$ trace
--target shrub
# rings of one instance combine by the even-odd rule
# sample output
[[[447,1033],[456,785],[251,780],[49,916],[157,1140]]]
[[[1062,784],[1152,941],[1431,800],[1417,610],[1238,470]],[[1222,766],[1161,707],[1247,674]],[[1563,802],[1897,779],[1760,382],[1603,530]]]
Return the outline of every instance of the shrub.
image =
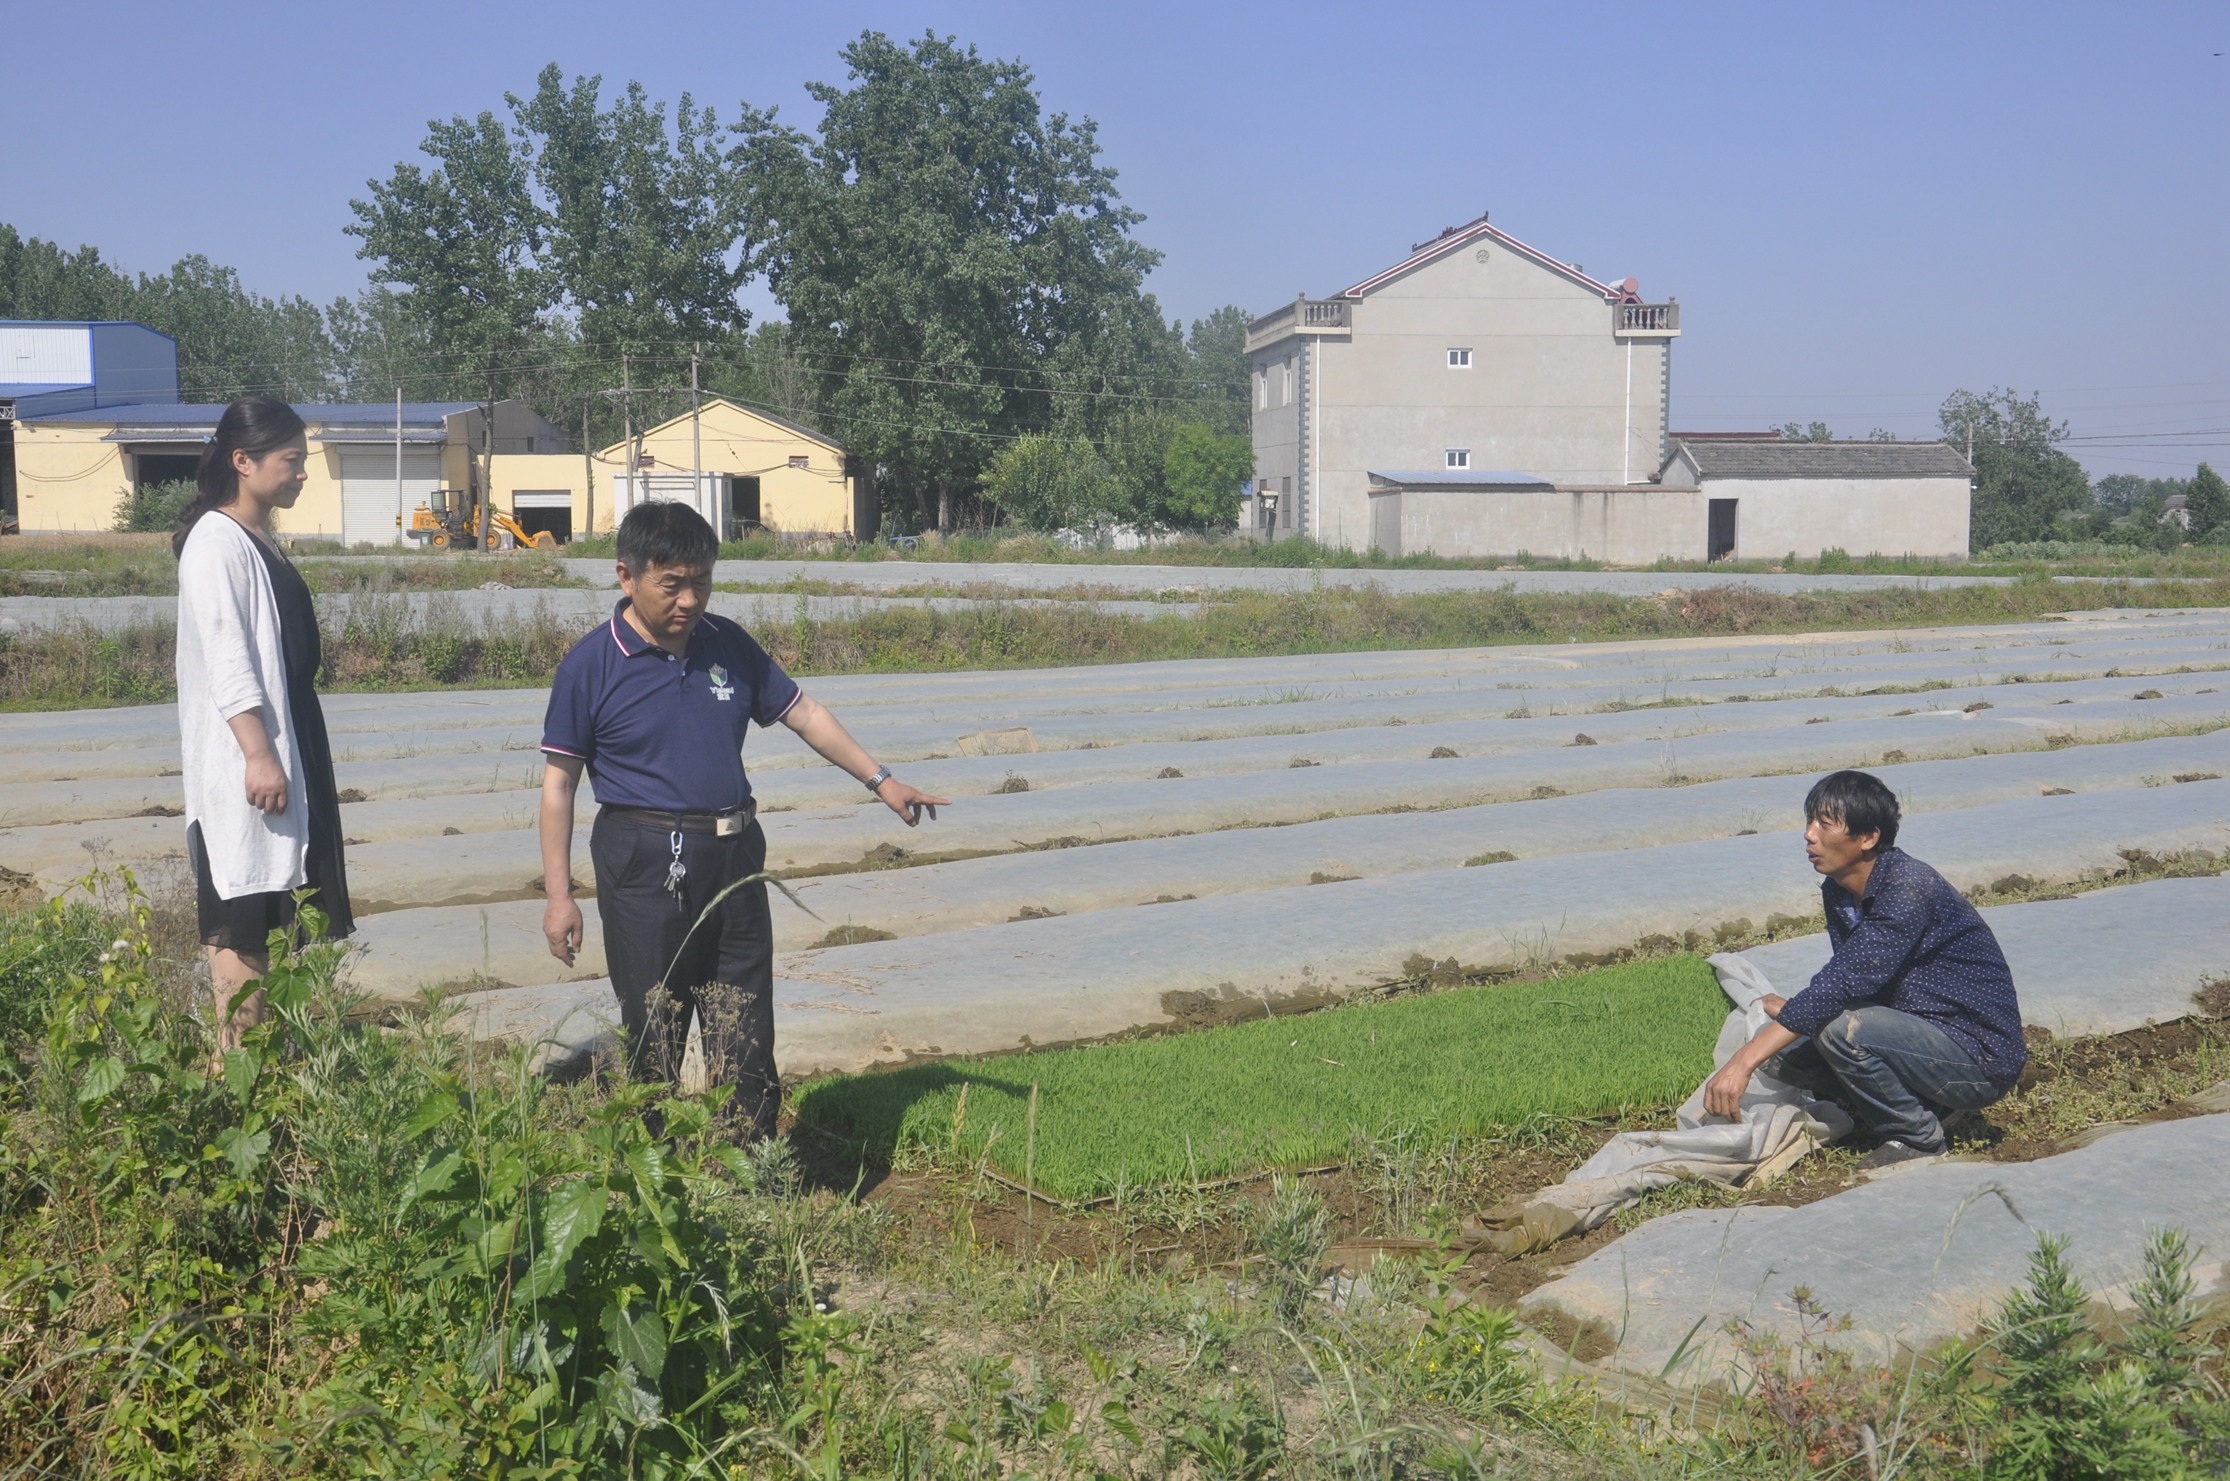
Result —
[[[112,529],[120,533],[148,533],[167,532],[175,528],[181,512],[197,495],[196,484],[190,478],[144,484],[121,494],[115,507]]]
[[[2006,1299],[1989,1333],[2000,1365],[1995,1400],[2000,1417],[1988,1470],[2010,1481],[2073,1481],[2112,1477],[2122,1481],[2181,1475],[2225,1426],[2220,1404],[2205,1402],[2198,1359],[2205,1350],[2191,1339],[2197,1316],[2190,1299],[2196,1253],[2179,1233],[2159,1232],[2147,1244],[2144,1276],[2133,1291],[2138,1317],[2120,1343],[2110,1349],[2094,1332],[2087,1291],[2066,1260],[2066,1240],[2041,1234],[2032,1254],[2027,1284]]]
[[[1251,1234],[1264,1262],[1267,1283],[1278,1318],[1288,1322],[1298,1319],[1318,1282],[1332,1240],[1332,1215],[1321,1196],[1303,1181],[1274,1178],[1271,1197],[1253,1210]]]
[[[765,1170],[712,1131],[726,1091],[678,1099],[628,1084],[574,1112],[520,1051],[493,1064],[468,1061],[432,1019],[391,1032],[354,1024],[334,977],[343,949],[327,943],[295,951],[276,932],[264,990],[273,1016],[213,1066],[208,1032],[160,991],[147,905],[125,876],[126,911],[91,933],[85,907],[56,903],[0,932],[0,1004],[29,1026],[21,1074],[0,1086],[0,1320],[0,1468],[161,1476],[230,1475],[257,1468],[375,1474],[665,1474],[717,1452],[771,1378],[780,1327],[764,1246],[748,1220],[714,1223],[707,1207]],[[643,1124],[655,1099],[663,1136]]]

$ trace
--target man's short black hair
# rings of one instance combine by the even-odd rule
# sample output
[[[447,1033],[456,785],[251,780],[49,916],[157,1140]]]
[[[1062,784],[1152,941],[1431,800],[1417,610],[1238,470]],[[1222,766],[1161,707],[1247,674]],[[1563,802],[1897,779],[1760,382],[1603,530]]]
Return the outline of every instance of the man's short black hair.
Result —
[[[1900,824],[1900,807],[1894,792],[1876,776],[1856,770],[1840,770],[1825,777],[1813,786],[1805,801],[1806,820],[1839,822],[1853,838],[1876,832],[1880,834],[1875,853],[1893,847]]]
[[[617,559],[635,579],[654,567],[711,567],[718,555],[718,540],[710,525],[690,506],[667,500],[652,500],[637,505],[622,518],[617,535]]]

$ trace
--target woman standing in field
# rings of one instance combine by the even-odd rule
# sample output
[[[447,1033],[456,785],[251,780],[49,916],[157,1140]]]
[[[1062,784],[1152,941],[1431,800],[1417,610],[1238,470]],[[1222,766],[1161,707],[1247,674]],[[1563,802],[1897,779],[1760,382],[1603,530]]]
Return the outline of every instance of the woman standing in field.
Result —
[[[289,405],[256,395],[228,405],[197,467],[198,497],[184,510],[172,543],[180,564],[176,667],[189,857],[196,877],[199,934],[208,951],[220,1053],[238,1046],[243,1031],[263,1019],[261,991],[227,1017],[225,1007],[245,984],[267,974],[269,933],[295,925],[297,889],[327,918],[326,936],[336,940],[352,933],[337,793],[327,730],[314,687],[322,646],[307,584],[274,542],[271,514],[294,505],[307,477],[305,424]]]

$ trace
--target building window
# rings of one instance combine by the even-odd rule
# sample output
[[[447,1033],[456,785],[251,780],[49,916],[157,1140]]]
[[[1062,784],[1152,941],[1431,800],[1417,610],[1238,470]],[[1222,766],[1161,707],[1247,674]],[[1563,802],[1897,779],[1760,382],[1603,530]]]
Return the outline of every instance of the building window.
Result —
[[[1257,372],[1255,377],[1256,405],[1257,410],[1268,409],[1268,373],[1266,369]]]
[[[1456,449],[1452,448],[1445,451],[1445,468],[1449,470],[1465,470],[1470,468],[1470,451],[1466,449]]]
[[[1446,366],[1451,369],[1468,370],[1472,364],[1472,349],[1452,347],[1446,351]]]
[[[809,457],[805,455],[791,455],[788,459],[788,466],[793,469],[809,469]]]

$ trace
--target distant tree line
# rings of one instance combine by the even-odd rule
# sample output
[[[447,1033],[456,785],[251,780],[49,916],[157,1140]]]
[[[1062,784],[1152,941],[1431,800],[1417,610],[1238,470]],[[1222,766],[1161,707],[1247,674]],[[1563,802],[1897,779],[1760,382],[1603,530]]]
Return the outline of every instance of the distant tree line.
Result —
[[[877,482],[887,517],[905,529],[1124,523],[1183,528],[1229,523],[1250,472],[1244,311],[1228,306],[1186,327],[1167,320],[1143,280],[1161,257],[1134,236],[1142,217],[1121,203],[1091,122],[1044,111],[1029,68],[929,34],[907,44],[867,31],[842,51],[847,84],[810,86],[822,119],[808,132],[746,103],[729,124],[685,94],[671,113],[635,83],[606,98],[600,77],[566,79],[554,63],[503,109],[429,123],[419,162],[402,162],[350,206],[370,285],[329,305],[248,293],[232,270],[191,256],[157,277],[121,273],[89,246],[71,252],[0,225],[0,317],[136,319],[179,339],[183,396],[212,402],[261,391],[296,400],[522,400],[594,447],[687,408],[691,385],[823,430],[848,448]],[[738,295],[750,280],[764,280],[786,320],[753,325]]]
[[[1956,391],[1939,407],[1939,427],[1945,440],[1968,454],[1976,469],[1971,544],[1976,551],[2001,543],[2064,539],[2087,539],[2163,550],[2185,543],[2216,543],[2230,535],[2230,488],[2205,462],[2188,479],[2144,478],[2129,474],[2106,475],[2094,484],[2080,464],[2058,446],[2068,436],[2068,422],[2048,417],[2037,393],[2024,398],[2009,388],[1994,388],[1986,393]],[[2185,495],[2185,519],[2170,516],[2169,498]]]
[[[326,399],[338,392],[342,361],[323,309],[302,297],[265,298],[244,290],[235,271],[197,255],[182,258],[162,275],[128,274],[103,261],[97,248],[82,246],[73,252],[37,238],[25,239],[12,226],[0,222],[0,319],[136,320],[178,339],[182,397],[196,401],[220,401],[251,393],[275,394],[291,401]]]

